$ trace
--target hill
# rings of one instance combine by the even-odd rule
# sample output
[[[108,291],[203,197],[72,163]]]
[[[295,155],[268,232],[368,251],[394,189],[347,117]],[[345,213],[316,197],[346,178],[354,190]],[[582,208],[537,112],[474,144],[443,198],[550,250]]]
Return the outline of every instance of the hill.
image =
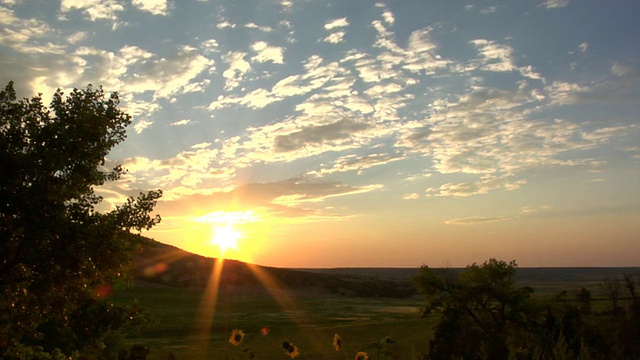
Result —
[[[374,268],[288,269],[253,265],[234,260],[224,260],[220,277],[220,291],[252,293],[269,291],[275,289],[318,294],[335,294],[344,296],[400,298],[415,296],[417,292],[410,278],[418,273],[419,268]],[[172,246],[149,240],[147,246],[135,256],[134,279],[138,285],[202,288],[206,286],[216,263],[221,260],[193,254]],[[516,278],[518,286],[529,286],[535,289],[536,294],[556,294],[564,290],[575,291],[584,286],[596,289],[606,278],[621,278],[623,274],[640,274],[640,267],[628,267],[626,268],[518,268]],[[465,269],[462,268],[435,269],[442,277],[449,273],[453,276]]]
[[[224,260],[220,277],[220,291],[252,293],[270,291],[275,289],[322,294],[337,294],[347,296],[400,298],[416,295],[416,290],[408,278],[385,278],[363,274],[326,273],[252,265],[235,260]],[[137,285],[146,286],[194,287],[199,288],[205,287],[211,276],[215,265],[221,260],[193,254],[172,246],[149,240],[145,247],[134,256],[133,276]]]

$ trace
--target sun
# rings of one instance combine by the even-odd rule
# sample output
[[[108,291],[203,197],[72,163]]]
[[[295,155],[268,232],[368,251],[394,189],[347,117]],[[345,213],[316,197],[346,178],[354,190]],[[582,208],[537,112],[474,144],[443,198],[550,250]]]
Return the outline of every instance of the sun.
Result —
[[[211,241],[211,243],[218,245],[220,248],[222,253],[224,253],[229,249],[233,249],[237,250],[237,243],[241,236],[241,234],[234,229],[230,223],[223,227],[214,226],[215,235]]]

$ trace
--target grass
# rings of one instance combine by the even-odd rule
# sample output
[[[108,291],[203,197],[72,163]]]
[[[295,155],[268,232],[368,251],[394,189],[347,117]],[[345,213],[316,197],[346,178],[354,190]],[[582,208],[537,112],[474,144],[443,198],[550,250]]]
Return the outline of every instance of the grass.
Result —
[[[413,299],[350,298],[333,296],[305,295],[283,298],[268,294],[256,295],[246,295],[222,292],[218,298],[213,321],[206,336],[199,335],[197,329],[209,321],[200,312],[203,290],[147,287],[138,287],[115,293],[115,300],[130,303],[136,301],[154,317],[156,324],[144,330],[128,335],[128,341],[151,349],[148,359],[168,359],[171,352],[177,359],[212,359],[239,358],[243,347],[248,347],[260,358],[286,359],[281,342],[287,339],[300,349],[299,359],[352,359],[357,351],[367,351],[372,359],[376,358],[377,349],[373,344],[388,335],[397,342],[384,346],[389,355],[402,359],[414,359],[427,352],[435,318],[420,318],[418,311],[422,301]],[[246,335],[241,345],[237,348],[228,343],[231,332],[235,328],[244,330]],[[343,348],[339,353],[332,347],[333,335],[338,333],[343,341]]]
[[[140,332],[129,334],[127,340],[129,344],[138,344],[150,348],[149,360],[167,360],[172,353],[176,359],[230,359],[241,358],[243,348],[249,347],[259,359],[286,359],[282,345],[284,339],[298,346],[300,353],[299,359],[353,359],[356,352],[365,350],[374,360],[378,351],[374,343],[387,336],[395,340],[394,344],[385,345],[386,353],[379,359],[420,359],[427,351],[437,317],[420,318],[418,311],[423,302],[418,299],[359,298],[336,295],[322,295],[300,292],[287,296],[283,295],[275,296],[265,292],[243,293],[236,291],[220,291],[213,316],[205,316],[201,306],[205,291],[197,288],[184,288],[143,286],[117,292],[114,296],[116,301],[131,303],[136,301],[157,320],[154,325]],[[591,291],[594,297],[592,304],[594,312],[605,310],[610,305],[600,284],[603,276],[622,274],[619,269],[544,269],[526,272],[517,286],[533,286],[537,297],[554,297],[566,289],[568,301],[574,301],[580,287],[584,286]],[[228,341],[233,329],[242,329],[246,335],[240,347],[233,347]],[[333,334],[339,334],[343,341],[343,348],[339,353],[332,348]],[[197,331],[205,325],[208,331]]]

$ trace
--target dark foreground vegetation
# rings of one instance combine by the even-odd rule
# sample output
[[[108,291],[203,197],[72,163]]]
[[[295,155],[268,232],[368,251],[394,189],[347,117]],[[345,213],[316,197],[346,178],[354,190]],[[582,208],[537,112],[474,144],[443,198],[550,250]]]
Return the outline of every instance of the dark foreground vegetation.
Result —
[[[215,262],[142,238],[139,232],[157,225],[161,217],[150,215],[162,191],[144,192],[111,211],[97,211],[103,199],[94,192],[94,188],[119,179],[126,171],[117,165],[107,169],[105,157],[113,147],[124,140],[130,117],[118,109],[118,96],[90,87],[66,95],[57,91],[49,109],[43,105],[40,97],[18,100],[11,82],[0,94],[0,310],[0,359],[215,359],[242,358],[369,359],[636,359],[640,358],[640,280],[638,273],[616,274],[597,283],[561,280],[565,290],[552,280],[519,276],[516,264],[493,259],[461,269],[432,269],[426,266],[414,272],[411,280],[401,276],[375,276],[349,271],[305,271],[259,267],[232,261]]]
[[[162,191],[151,191],[129,199],[115,210],[100,212],[95,209],[102,201],[93,188],[119,179],[126,171],[118,165],[110,169],[106,167],[105,157],[112,148],[125,139],[125,130],[131,121],[129,116],[119,110],[117,93],[106,96],[101,88],[88,87],[83,90],[75,90],[66,97],[59,89],[54,95],[50,108],[43,106],[40,96],[29,99],[17,99],[12,82],[0,94],[0,359],[65,359],[71,357],[98,357],[108,335],[137,326],[144,320],[136,306],[116,304],[104,295],[116,284],[121,284],[134,252],[144,243],[139,231],[153,227],[161,218],[150,214]]]
[[[516,264],[492,259],[481,265],[474,264],[467,267],[463,272],[437,271],[425,266],[415,280],[420,292],[426,295],[426,303],[423,309],[423,314],[439,313],[440,317],[434,331],[434,337],[430,342],[428,359],[636,359],[640,358],[640,297],[637,292],[640,281],[638,274],[627,274],[620,278],[605,278],[597,290],[605,301],[594,302],[593,292],[584,287],[571,295],[565,290],[553,296],[536,297],[533,288],[528,286],[516,287]]]

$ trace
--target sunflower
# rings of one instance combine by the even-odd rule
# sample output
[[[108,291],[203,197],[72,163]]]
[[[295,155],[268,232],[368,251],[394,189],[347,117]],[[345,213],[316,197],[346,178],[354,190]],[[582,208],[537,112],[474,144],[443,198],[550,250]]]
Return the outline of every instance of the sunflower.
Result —
[[[365,352],[359,351],[355,356],[355,360],[368,360],[369,358],[367,353]]]
[[[299,354],[298,348],[294,345],[288,341],[284,341],[282,345],[285,351],[285,355],[286,355],[292,358],[292,359],[298,356]]]
[[[229,341],[232,345],[237,346],[241,343],[245,334],[244,334],[242,330],[234,329],[231,334]]]
[[[287,356],[291,357],[292,359],[298,356],[299,354],[298,348],[294,345],[290,345],[292,346],[287,350]]]
[[[341,347],[342,343],[342,341],[339,335],[335,333],[333,341],[333,345],[337,352],[338,351],[339,351]]]

